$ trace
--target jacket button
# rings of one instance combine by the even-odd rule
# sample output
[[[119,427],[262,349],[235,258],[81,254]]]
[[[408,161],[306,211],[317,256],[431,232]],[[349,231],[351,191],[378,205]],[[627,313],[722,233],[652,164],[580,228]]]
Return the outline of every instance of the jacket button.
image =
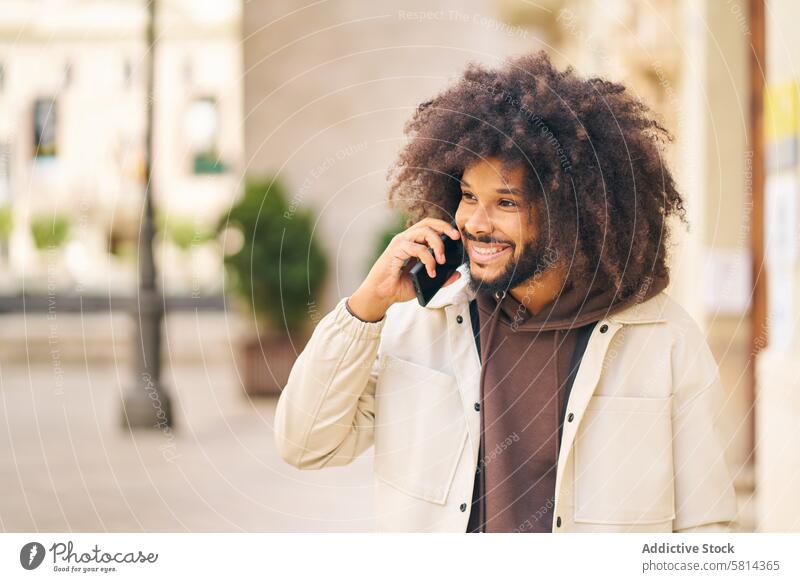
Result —
[[[463,323],[463,317],[460,315],[459,314],[456,318],[457,323],[459,324]]]
[[[466,503],[462,503],[460,506],[460,510],[461,512],[465,512],[467,508],[467,504]]]
[[[572,422],[574,418],[574,414],[573,413],[569,413],[567,417],[567,420],[568,422]]]
[[[600,328],[600,333],[606,333],[608,329],[608,327],[606,324],[602,324]]]
[[[480,411],[481,406],[479,402],[476,402],[474,405],[475,412],[476,411]]]
[[[559,515],[556,520],[556,525],[557,527],[561,527],[561,518]]]

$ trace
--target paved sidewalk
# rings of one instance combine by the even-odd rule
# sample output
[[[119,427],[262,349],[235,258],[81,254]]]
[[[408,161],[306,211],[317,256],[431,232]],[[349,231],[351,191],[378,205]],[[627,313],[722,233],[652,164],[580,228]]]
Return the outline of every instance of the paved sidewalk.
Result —
[[[372,528],[372,451],[348,467],[303,472],[288,466],[277,456],[271,436],[275,399],[250,400],[242,394],[234,365],[216,360],[207,369],[202,361],[165,370],[163,379],[173,396],[178,421],[173,435],[156,430],[135,432],[133,436],[119,428],[120,397],[131,375],[129,365],[65,363],[57,369],[50,363],[0,365],[0,450],[0,530],[8,532],[33,531],[179,532],[364,531]]]

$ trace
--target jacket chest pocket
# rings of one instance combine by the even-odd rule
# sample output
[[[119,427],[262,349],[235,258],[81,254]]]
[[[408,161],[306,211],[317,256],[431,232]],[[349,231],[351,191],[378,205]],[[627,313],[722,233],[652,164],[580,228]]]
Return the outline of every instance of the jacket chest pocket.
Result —
[[[385,354],[376,385],[374,446],[376,477],[405,493],[430,502],[444,504],[455,474],[457,466],[468,437],[468,432],[456,381],[454,376]]]
[[[669,521],[675,517],[674,504],[673,465],[671,415],[671,398],[646,398],[595,396],[590,399],[576,437],[574,451],[575,486],[574,511],[574,522],[605,524],[650,524]]]

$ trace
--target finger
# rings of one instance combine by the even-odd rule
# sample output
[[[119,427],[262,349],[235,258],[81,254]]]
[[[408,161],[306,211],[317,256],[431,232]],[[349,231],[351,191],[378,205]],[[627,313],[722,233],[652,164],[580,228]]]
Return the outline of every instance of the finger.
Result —
[[[448,222],[440,219],[432,218],[426,218],[416,224],[427,226],[432,228],[438,232],[448,234],[451,238],[455,240],[459,238],[460,234],[459,230],[455,228]]]
[[[448,279],[443,285],[443,287],[445,287],[453,283],[458,280],[461,276],[461,272],[457,271],[455,271]]]
[[[426,242],[433,250],[437,261],[442,265],[445,261],[444,244],[440,237],[439,232],[428,226],[419,226],[421,227],[409,229],[408,237],[415,242]]]
[[[430,277],[434,277],[435,275],[436,262],[433,256],[425,245],[409,241],[404,241],[399,248],[400,252],[405,255],[403,258],[409,258],[414,257],[419,258],[422,263],[425,264],[427,271]]]

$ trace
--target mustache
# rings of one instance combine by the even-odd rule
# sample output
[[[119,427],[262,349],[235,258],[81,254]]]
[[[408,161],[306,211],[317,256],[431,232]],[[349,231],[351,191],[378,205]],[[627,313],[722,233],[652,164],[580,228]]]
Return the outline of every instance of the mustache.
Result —
[[[461,230],[462,235],[465,239],[470,240],[476,242],[487,244],[502,244],[509,245],[513,249],[515,246],[513,242],[507,240],[503,240],[488,236],[480,236],[480,237],[472,235],[466,231]]]

